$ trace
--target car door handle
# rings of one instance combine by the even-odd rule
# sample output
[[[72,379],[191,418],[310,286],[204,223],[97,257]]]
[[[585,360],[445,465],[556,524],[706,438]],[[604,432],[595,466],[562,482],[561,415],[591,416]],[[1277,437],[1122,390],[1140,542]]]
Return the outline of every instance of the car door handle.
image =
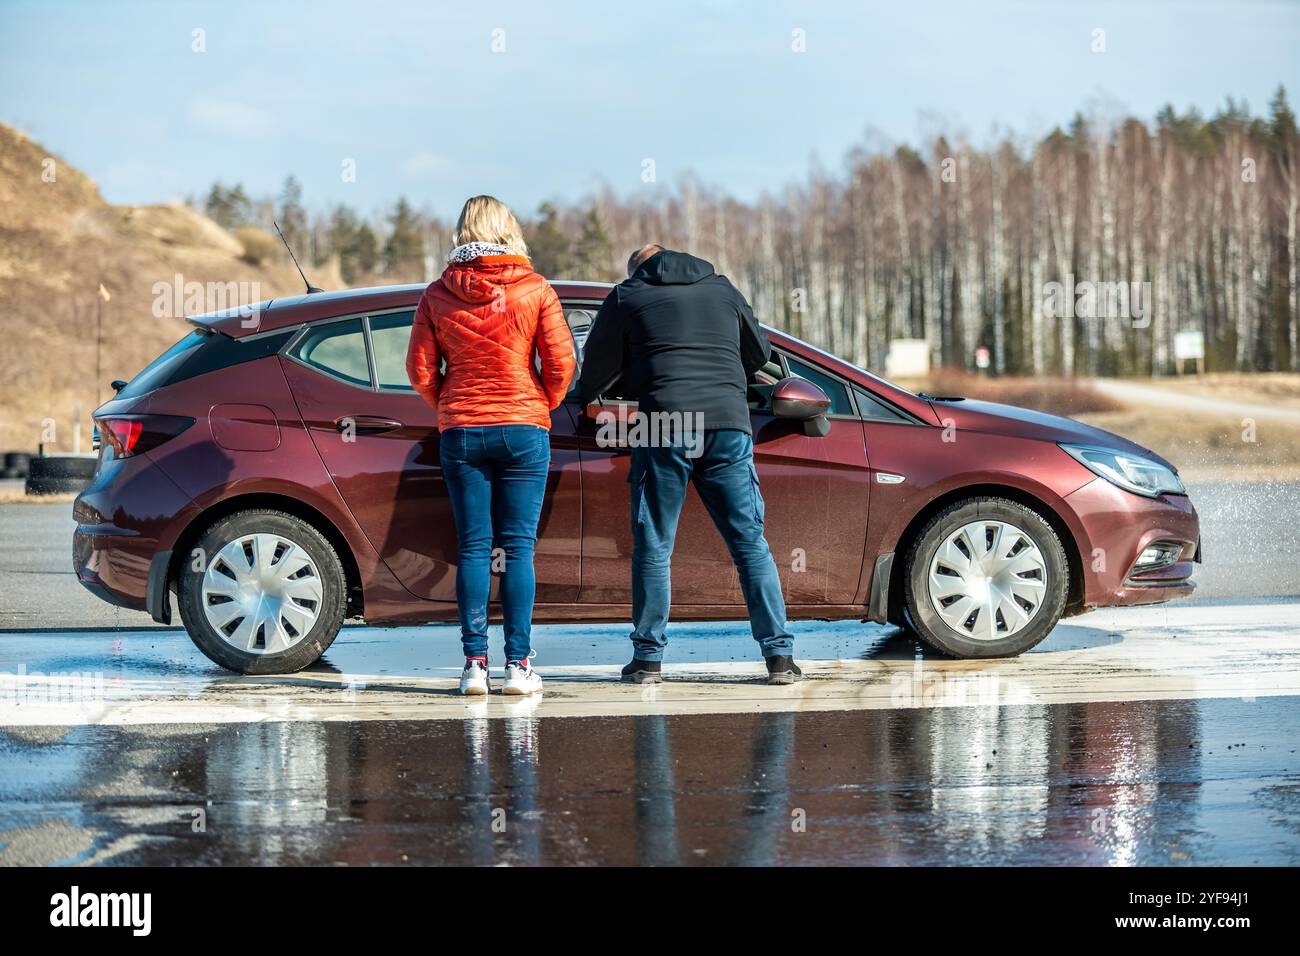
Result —
[[[371,434],[378,434],[397,430],[403,427],[403,423],[396,420],[373,416],[360,415],[342,416],[336,419],[334,423],[336,428],[340,433],[344,433],[351,429],[354,433]]]

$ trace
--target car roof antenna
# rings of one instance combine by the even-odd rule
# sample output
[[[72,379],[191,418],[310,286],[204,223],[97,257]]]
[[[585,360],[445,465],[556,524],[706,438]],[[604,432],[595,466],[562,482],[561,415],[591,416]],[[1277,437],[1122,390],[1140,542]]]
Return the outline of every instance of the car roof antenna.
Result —
[[[322,289],[312,286],[306,277],[294,254],[292,249],[280,229],[277,222],[273,220],[273,224],[277,232],[285,246],[307,289],[307,294],[320,293],[324,291]]]

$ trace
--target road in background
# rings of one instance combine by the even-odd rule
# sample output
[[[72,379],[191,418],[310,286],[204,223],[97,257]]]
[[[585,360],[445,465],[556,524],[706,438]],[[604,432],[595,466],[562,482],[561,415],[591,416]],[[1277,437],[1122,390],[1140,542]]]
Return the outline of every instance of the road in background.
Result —
[[[1125,379],[1098,378],[1089,380],[1092,387],[1126,405],[1135,406],[1174,407],[1182,412],[1218,418],[1250,418],[1260,420],[1300,423],[1300,408],[1283,405],[1231,400],[1216,396],[1198,395]]]

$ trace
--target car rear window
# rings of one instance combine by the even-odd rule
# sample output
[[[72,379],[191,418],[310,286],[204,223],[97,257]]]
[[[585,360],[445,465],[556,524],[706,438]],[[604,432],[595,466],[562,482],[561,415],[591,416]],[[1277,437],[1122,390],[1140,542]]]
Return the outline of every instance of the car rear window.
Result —
[[[268,356],[277,353],[294,333],[289,330],[237,339],[199,327],[187,335],[142,370],[116,397],[127,398],[139,396],[155,389],[210,372]]]
[[[150,363],[142,370],[117,394],[116,398],[130,398],[142,395],[167,383],[190,356],[195,349],[202,345],[211,333],[195,329],[182,338]]]

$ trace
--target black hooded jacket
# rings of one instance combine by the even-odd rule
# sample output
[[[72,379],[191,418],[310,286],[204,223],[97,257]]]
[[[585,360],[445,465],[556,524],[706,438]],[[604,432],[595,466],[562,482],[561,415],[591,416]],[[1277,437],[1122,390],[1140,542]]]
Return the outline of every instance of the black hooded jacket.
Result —
[[[747,382],[769,359],[770,344],[743,295],[726,278],[715,273],[712,264],[684,253],[662,251],[647,259],[628,279],[616,286],[602,303],[586,341],[579,385],[585,403],[605,394],[638,400],[640,412],[703,412],[705,430],[730,429],[751,431],[746,396]]]

